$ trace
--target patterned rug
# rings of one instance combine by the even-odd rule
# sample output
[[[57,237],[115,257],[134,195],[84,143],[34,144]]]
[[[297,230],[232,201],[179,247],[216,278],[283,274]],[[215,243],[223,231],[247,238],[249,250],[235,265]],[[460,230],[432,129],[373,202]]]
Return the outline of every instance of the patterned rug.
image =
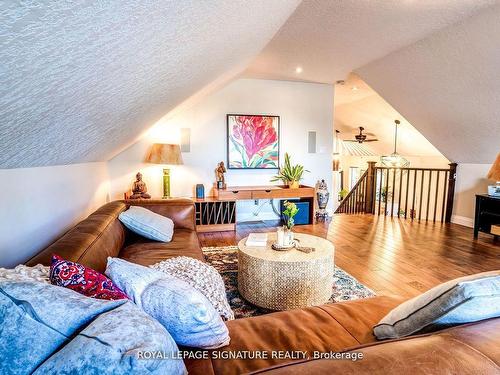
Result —
[[[241,318],[266,314],[273,311],[258,307],[249,303],[240,296],[237,286],[238,262],[237,254],[238,250],[237,246],[225,246],[223,247],[207,247],[201,248],[204,254],[208,263],[218,270],[224,281],[228,300],[234,312],[236,319]],[[335,267],[334,272],[334,281],[331,295],[329,302],[335,302],[360,299],[375,296],[375,293],[339,267]]]

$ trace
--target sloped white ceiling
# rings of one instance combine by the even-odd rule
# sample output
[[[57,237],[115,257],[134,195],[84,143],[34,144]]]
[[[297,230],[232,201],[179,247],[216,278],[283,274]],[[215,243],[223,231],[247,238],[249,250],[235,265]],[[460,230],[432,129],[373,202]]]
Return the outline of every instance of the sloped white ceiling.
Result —
[[[66,164],[106,160],[122,147],[130,142],[168,111],[228,71],[241,70],[262,49],[297,6],[300,0],[221,0],[207,1],[193,0],[89,1],[85,2],[51,1],[9,1],[3,1],[0,11],[0,168],[11,168]]]
[[[360,125],[365,128],[364,132],[375,134],[367,138],[375,138],[379,141],[366,143],[363,145],[378,155],[387,155],[392,153],[394,149],[394,136],[395,126],[394,119],[402,121],[398,128],[398,139],[397,152],[405,156],[432,157],[442,156],[440,152],[399,113],[370,87],[355,75],[351,74],[344,85],[336,85],[335,92],[335,100],[334,121],[336,130],[340,131],[339,139],[354,139],[354,135],[358,133]],[[352,90],[353,86],[357,90]]]
[[[482,13],[440,31],[427,38],[358,69],[357,73],[409,121],[434,145],[450,160],[460,163],[492,163],[500,148],[500,4]]]
[[[246,77],[309,81],[324,83],[332,83],[340,79],[345,79],[349,72],[387,54],[425,37],[440,29],[468,17],[497,2],[496,0],[303,0],[277,34],[246,71]],[[297,65],[303,68],[299,75],[295,71]]]

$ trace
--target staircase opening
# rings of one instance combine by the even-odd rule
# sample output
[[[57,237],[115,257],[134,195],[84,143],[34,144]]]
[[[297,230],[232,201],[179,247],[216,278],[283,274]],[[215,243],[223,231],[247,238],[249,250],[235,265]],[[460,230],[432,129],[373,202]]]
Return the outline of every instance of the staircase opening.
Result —
[[[412,220],[439,222],[450,222],[453,208],[453,200],[456,176],[456,163],[450,163],[449,168],[393,168],[376,166],[376,162],[369,162],[366,170],[336,209],[335,213],[359,214],[365,213],[388,216]]]
[[[365,213],[394,217],[411,220],[439,222],[449,222],[451,218],[456,170],[456,164],[452,163],[445,157],[420,133],[377,93],[356,75],[350,74],[348,79],[335,86],[335,130],[334,185],[338,198],[336,213],[346,213],[350,214]],[[386,165],[390,157],[394,157],[402,163]]]

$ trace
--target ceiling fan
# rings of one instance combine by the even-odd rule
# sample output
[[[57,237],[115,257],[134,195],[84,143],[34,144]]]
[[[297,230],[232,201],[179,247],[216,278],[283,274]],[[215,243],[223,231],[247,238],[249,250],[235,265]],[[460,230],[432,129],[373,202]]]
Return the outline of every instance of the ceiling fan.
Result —
[[[367,139],[368,134],[369,135],[374,136],[374,134],[370,133],[363,133],[364,129],[365,131],[364,127],[359,127],[359,134],[357,134],[355,135],[355,139],[351,140],[344,140],[344,142],[356,142],[361,144],[365,142],[372,142],[377,141],[379,140],[375,138],[371,139]]]

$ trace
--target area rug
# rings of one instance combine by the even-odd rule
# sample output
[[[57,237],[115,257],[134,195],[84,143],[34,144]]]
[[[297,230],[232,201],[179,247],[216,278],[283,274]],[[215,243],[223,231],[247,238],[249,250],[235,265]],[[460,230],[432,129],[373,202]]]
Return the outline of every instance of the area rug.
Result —
[[[266,314],[273,311],[252,305],[241,297],[238,291],[237,283],[238,267],[237,246],[225,246],[223,247],[204,247],[202,250],[208,263],[214,267],[221,275],[224,281],[228,300],[233,311],[236,319],[241,318]],[[335,266],[332,293],[329,302],[336,302],[360,299],[375,296],[375,293],[339,267]]]

